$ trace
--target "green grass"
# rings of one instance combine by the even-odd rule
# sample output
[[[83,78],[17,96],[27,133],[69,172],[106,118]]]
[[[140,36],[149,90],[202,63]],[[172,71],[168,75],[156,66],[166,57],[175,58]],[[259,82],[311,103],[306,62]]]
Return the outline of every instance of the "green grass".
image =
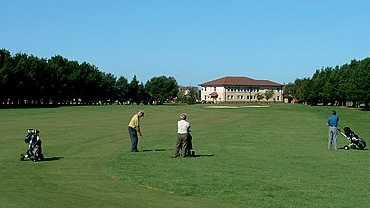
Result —
[[[88,107],[68,107],[41,109],[0,109],[1,142],[0,161],[0,207],[27,207],[31,205],[38,207],[181,207],[308,207],[368,207],[370,203],[370,175],[370,151],[345,151],[327,152],[327,132],[326,119],[333,108],[296,105],[274,105],[270,108],[208,109],[204,105],[189,106],[175,106],[110,106]],[[181,111],[189,114],[193,132],[193,144],[199,157],[193,158],[172,158],[176,141],[176,120]],[[20,162],[18,156],[26,150],[23,140],[26,128],[37,128],[41,130],[45,157],[57,159],[36,163],[28,161]],[[370,113],[346,108],[336,108],[339,114],[342,126],[349,125],[370,143],[370,134],[368,127],[370,120]],[[139,148],[146,152],[130,153],[127,125],[131,115],[138,109],[144,109],[145,117],[142,126],[144,137],[140,142]],[[339,137],[340,145],[345,143],[343,138]]]

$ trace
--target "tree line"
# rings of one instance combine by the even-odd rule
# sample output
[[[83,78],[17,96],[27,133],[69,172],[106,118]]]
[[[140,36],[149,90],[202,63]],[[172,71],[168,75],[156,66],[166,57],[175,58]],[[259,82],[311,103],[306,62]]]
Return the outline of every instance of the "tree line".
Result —
[[[286,97],[297,102],[310,104],[311,105],[335,105],[344,106],[342,105],[357,107],[361,105],[368,109],[370,100],[370,58],[366,58],[362,60],[353,60],[349,63],[340,66],[330,67],[326,67],[316,71],[311,78],[296,79],[294,83],[289,83],[285,88],[285,93]]]
[[[130,83],[125,77],[121,76],[117,78],[113,74],[100,71],[96,66],[86,62],[80,63],[76,61],[72,61],[59,55],[47,59],[21,53],[13,55],[6,49],[0,49],[0,105],[4,106],[9,105],[13,106],[24,105],[80,105],[111,104],[116,102],[122,104],[132,103],[159,104],[172,100],[177,96],[178,90],[178,85],[176,79],[172,77],[161,76],[152,78],[145,83],[138,81],[135,75]]]

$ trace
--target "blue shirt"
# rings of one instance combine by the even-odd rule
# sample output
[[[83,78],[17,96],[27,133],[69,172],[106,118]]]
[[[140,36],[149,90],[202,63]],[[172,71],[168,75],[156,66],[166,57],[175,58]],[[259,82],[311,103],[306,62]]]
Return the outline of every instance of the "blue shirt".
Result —
[[[339,122],[339,117],[336,115],[331,115],[328,120],[328,125],[332,127],[337,127]]]

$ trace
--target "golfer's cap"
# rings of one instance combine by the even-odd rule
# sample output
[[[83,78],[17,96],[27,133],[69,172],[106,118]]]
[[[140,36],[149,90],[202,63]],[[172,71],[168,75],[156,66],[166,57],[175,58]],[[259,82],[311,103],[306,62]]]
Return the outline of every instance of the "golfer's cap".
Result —
[[[185,113],[181,113],[180,115],[180,119],[186,119],[187,118],[187,114]]]

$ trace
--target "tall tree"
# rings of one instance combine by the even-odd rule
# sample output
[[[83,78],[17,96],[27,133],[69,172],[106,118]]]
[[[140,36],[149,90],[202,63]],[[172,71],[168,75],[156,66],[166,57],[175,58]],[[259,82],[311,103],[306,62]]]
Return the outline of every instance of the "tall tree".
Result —
[[[146,104],[150,104],[151,102],[151,97],[149,93],[147,91],[144,84],[142,83],[139,84],[138,97],[138,101],[139,101],[146,105]]]
[[[117,80],[116,85],[116,93],[117,99],[121,104],[127,101],[128,101],[129,96],[128,93],[129,89],[129,85],[128,80],[124,77],[122,76]]]
[[[134,76],[128,87],[128,93],[130,104],[136,103],[140,103],[140,100],[138,95],[139,91],[139,82],[136,77],[136,75],[134,75]]]
[[[155,77],[150,80],[146,83],[145,87],[152,98],[154,100],[159,104],[162,104],[167,101],[172,100],[177,96],[178,90],[178,85],[176,80],[172,77],[161,76],[159,77]]]

